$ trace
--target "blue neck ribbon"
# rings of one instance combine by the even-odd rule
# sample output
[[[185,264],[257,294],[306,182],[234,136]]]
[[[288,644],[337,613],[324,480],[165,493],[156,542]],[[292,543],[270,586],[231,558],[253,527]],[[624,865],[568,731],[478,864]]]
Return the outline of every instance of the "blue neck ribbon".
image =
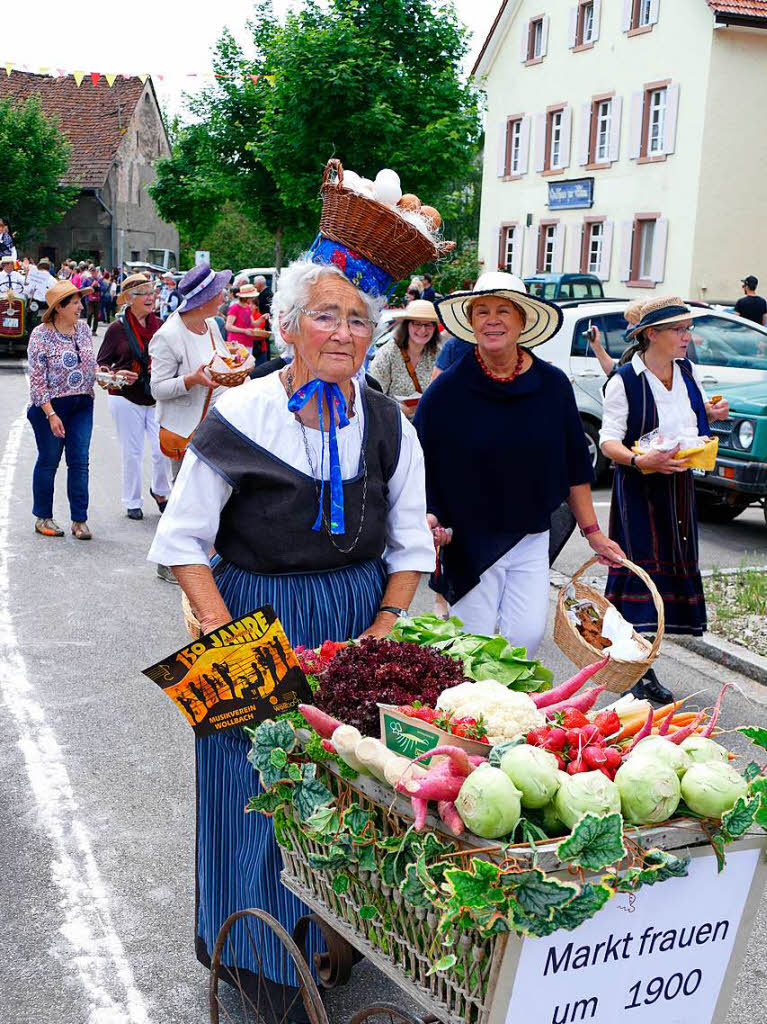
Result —
[[[338,384],[316,379],[308,382],[294,392],[288,402],[288,409],[295,413],[299,411],[316,395],[318,402],[322,449],[320,473],[321,486],[318,513],[312,528],[316,531],[321,530],[323,518],[325,479],[324,469],[325,451],[325,433],[323,407],[326,404],[329,414],[328,437],[330,498],[330,534],[345,534],[345,521],[343,485],[336,431],[335,414],[338,413],[339,427],[345,427],[350,423],[346,413],[346,402]]]

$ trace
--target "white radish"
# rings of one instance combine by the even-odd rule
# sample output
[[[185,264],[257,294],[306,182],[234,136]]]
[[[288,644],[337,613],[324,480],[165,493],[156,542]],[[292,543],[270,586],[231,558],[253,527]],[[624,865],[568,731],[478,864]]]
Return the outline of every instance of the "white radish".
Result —
[[[369,774],[364,766],[355,755],[356,747],[363,738],[358,729],[349,725],[342,724],[335,729],[330,740],[341,759],[351,768],[360,773]]]

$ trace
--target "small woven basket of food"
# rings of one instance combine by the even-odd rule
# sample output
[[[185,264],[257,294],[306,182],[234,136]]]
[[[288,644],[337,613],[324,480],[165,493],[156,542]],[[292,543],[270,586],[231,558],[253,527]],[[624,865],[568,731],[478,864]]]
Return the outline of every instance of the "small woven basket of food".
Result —
[[[657,658],[665,629],[665,613],[662,599],[653,581],[643,569],[627,559],[622,563],[643,581],[649,590],[657,613],[658,627],[656,635],[652,643],[645,637],[633,631],[632,637],[644,654],[641,658],[629,661],[611,657],[608,663],[600,672],[599,681],[612,692],[621,693],[644,677]],[[605,641],[601,636],[601,623],[595,623],[591,631],[586,631],[592,642],[584,636],[584,632],[572,621],[566,606],[566,594],[569,588],[563,587],[560,591],[556,608],[553,637],[558,647],[579,668],[583,668],[604,658],[603,649],[595,644]],[[593,557],[573,574],[571,583],[578,601],[588,601],[597,611],[600,621],[611,606],[603,594],[580,579],[584,572],[599,561]]]
[[[339,159],[330,159],[324,170],[321,191],[323,205],[319,229],[320,235],[335,242],[340,242],[380,267],[396,281],[408,275],[415,266],[442,258],[455,247],[455,243],[436,239],[436,232],[441,225],[441,217],[436,209],[422,204],[416,195],[403,194],[391,205],[344,185],[344,169]]]
[[[255,361],[250,351],[244,345],[230,349],[230,356],[224,356],[217,353],[208,365],[207,370],[209,376],[216,383],[225,387],[239,386],[247,380],[251,371],[255,365]]]

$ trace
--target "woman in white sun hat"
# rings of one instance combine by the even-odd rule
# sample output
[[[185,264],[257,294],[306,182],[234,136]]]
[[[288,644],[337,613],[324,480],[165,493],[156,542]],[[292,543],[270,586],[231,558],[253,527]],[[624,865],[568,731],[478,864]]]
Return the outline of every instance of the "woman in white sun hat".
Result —
[[[446,528],[454,530],[451,542],[442,549],[440,570],[430,585],[445,597],[467,629],[480,634],[502,633],[514,645],[525,647],[532,656],[545,631],[549,584],[549,533],[551,517],[565,500],[595,553],[607,564],[617,564],[624,557],[620,547],[601,532],[594,511],[590,487],[593,475],[586,441],[570,382],[560,370],[535,357],[529,350],[551,338],[560,328],[563,314],[555,304],[528,295],[520,278],[503,272],[481,274],[472,292],[458,292],[437,302],[439,316],[448,333],[475,346],[431,384],[420,401],[414,422],[425,454],[428,517],[438,545],[447,543]]]

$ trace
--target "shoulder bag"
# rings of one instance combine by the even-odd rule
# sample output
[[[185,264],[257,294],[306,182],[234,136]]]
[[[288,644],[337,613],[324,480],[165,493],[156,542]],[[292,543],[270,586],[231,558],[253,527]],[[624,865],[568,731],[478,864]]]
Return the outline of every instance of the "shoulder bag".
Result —
[[[182,459],[193,434],[185,437],[160,426],[159,431],[159,441],[161,452],[170,459],[177,460]],[[206,416],[214,389],[208,389],[200,419],[200,423]],[[216,352],[215,342],[212,335],[212,331],[209,326],[209,335],[214,353]]]
[[[407,371],[415,389],[418,394],[422,394],[423,390],[418,379],[411,361],[409,354],[406,349],[399,349]]]

